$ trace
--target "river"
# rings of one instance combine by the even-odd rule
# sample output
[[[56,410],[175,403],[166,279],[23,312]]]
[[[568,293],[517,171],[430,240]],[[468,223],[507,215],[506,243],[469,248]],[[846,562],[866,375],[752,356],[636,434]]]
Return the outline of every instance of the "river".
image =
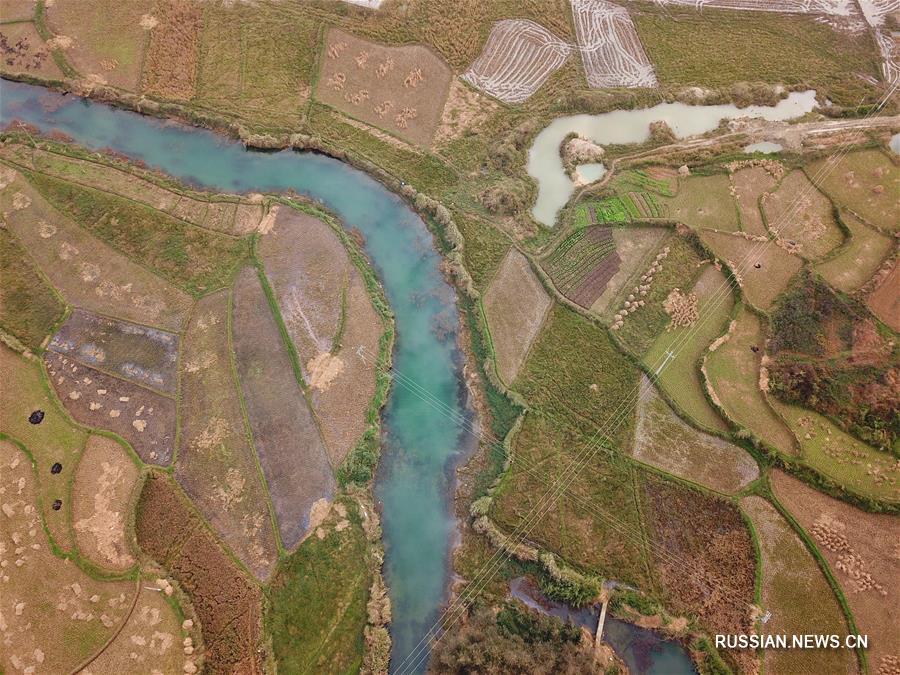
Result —
[[[89,149],[110,148],[198,187],[224,192],[280,192],[290,190],[319,200],[339,217],[345,227],[358,229],[365,237],[365,249],[383,285],[397,323],[393,366],[425,391],[414,396],[407,387],[393,387],[385,407],[383,456],[376,481],[376,495],[381,504],[386,557],[384,571],[393,606],[393,664],[398,665],[414,649],[436,618],[448,594],[449,557],[456,526],[451,504],[452,470],[466,440],[452,417],[470,414],[463,406],[462,358],[457,347],[458,320],[455,291],[442,276],[439,257],[425,223],[395,194],[368,175],[340,161],[314,153],[247,151],[241,143],[207,131],[144,116],[33,86],[0,80],[0,123],[19,118],[45,132],[58,129]],[[450,412],[442,412],[422,397],[431,396]]]

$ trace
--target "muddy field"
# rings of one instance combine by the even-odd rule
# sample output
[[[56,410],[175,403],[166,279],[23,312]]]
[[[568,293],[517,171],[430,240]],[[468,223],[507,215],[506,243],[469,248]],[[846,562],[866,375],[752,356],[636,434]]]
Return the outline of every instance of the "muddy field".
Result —
[[[730,178],[739,209],[741,230],[755,236],[767,236],[767,229],[763,220],[759,204],[759,200],[762,195],[776,186],[776,180],[769,171],[759,165],[741,169],[731,174]]]
[[[0,346],[0,372],[3,376],[3,384],[0,388],[0,430],[25,446],[36,462],[41,511],[51,535],[61,550],[73,551],[74,543],[70,523],[71,503],[68,497],[68,486],[73,477],[86,437],[85,432],[73,426],[46,389],[38,362],[23,359],[4,346]],[[58,511],[51,507],[59,499]],[[53,473],[53,468],[58,462],[59,466],[57,473]]]
[[[143,580],[137,600],[126,623],[113,641],[81,671],[81,675],[118,675],[122,673],[176,673],[185,672],[184,667],[188,661],[194,661],[185,655],[183,642],[187,632],[182,629],[181,621],[164,593],[156,590],[152,580]]]
[[[135,496],[135,489],[139,476],[139,469],[134,460],[118,442],[105,436],[90,435],[78,465],[72,490],[72,519],[76,542],[81,553],[101,568],[118,571],[126,570],[135,564],[135,559],[131,553],[127,525]]]
[[[151,474],[146,481],[138,503],[136,526],[137,541],[142,550],[167,569],[189,596],[201,628],[205,646],[204,665],[209,672],[260,672],[261,593],[222,550],[173,484],[163,474]]]
[[[0,498],[2,502],[3,526],[0,530],[0,635],[4,647],[0,652],[0,666],[7,672],[72,672],[112,637],[130,610],[136,590],[135,581],[97,581],[85,574],[77,565],[53,554],[42,527],[40,513],[36,507],[39,497],[30,459],[9,441],[0,441]]]
[[[254,442],[267,483],[284,545],[293,549],[308,529],[313,505],[321,499],[330,499],[336,487],[326,449],[319,435],[318,428],[299,385],[280,332],[254,268],[247,268],[238,275],[234,289],[233,345],[239,379],[244,395]]]
[[[787,286],[791,279],[801,268],[802,260],[775,243],[758,241],[745,235],[704,231],[701,236],[704,242],[722,262],[727,264],[736,274],[741,288],[749,302],[757,308],[765,310],[770,308],[775,299]]]
[[[593,88],[634,87],[655,87],[657,83],[653,67],[644,50],[637,32],[626,8],[604,0],[575,0],[571,3],[579,50],[589,86]]]
[[[138,324],[121,322],[77,309],[75,309],[49,343],[49,349],[78,361],[85,365],[116,375],[132,382],[174,395],[177,383],[178,335]]]
[[[155,3],[150,0],[133,0],[123,3],[112,0],[57,0],[46,5],[47,26],[59,37],[67,38],[66,57],[89,81],[109,83],[114,86],[132,90],[137,89],[140,76],[141,62],[147,37],[147,22],[142,19],[145,14],[149,13]]]
[[[737,508],[729,502],[653,478],[644,479],[642,501],[651,544],[650,550],[658,572],[659,583],[670,598],[669,605],[677,612],[698,616],[702,625],[711,633],[750,633],[752,622],[750,604],[754,601],[755,563],[754,547],[750,533]],[[750,651],[734,651],[728,655],[748,672],[752,673],[755,659]]]
[[[316,98],[351,116],[385,130],[418,145],[429,146],[439,124],[452,77],[452,72],[445,62],[427,47],[421,46],[388,47],[356,37],[333,27],[327,34],[316,90]]]
[[[802,171],[797,170],[787,175],[776,190],[764,196],[761,201],[769,230],[776,238],[785,242],[789,250],[807,259],[819,260],[842,243],[844,237],[834,218],[832,205],[829,199],[820,193],[810,182]]]
[[[841,608],[818,564],[789,524],[770,503],[757,495],[741,499],[740,506],[751,520],[760,545],[762,573],[761,582],[761,609],[772,613],[770,621],[761,625],[760,632],[766,634],[847,634],[848,630]],[[768,673],[813,673],[856,672],[856,660],[852,653],[844,650],[764,650],[763,663]]]
[[[64,218],[20,177],[0,192],[0,207],[6,216],[7,226],[25,246],[37,264],[68,302],[103,314],[141,322],[172,330],[180,330],[192,302],[189,296],[105,244]]]
[[[771,479],[775,495],[813,539],[828,562],[848,601],[859,631],[870,636],[868,656],[870,669],[880,674],[892,659],[895,664],[900,656],[900,640],[895,629],[900,621],[900,595],[896,583],[900,573],[897,543],[900,539],[900,522],[896,516],[867,513],[817,491],[783,472],[774,471]]]
[[[727,340],[706,358],[705,369],[708,381],[714,392],[714,398],[737,423],[745,427],[758,437],[780,451],[789,455],[797,454],[795,437],[771,408],[759,387],[760,373],[760,355],[764,346],[764,338],[758,317],[746,309],[742,309],[734,326],[730,328]],[[755,353],[751,347],[755,347],[759,350]]]
[[[199,301],[185,332],[181,365],[181,415],[180,444],[175,473],[176,478],[225,543],[258,578],[268,578],[277,559],[276,542],[264,484],[257,465],[255,453],[249,441],[236,382],[233,374],[228,331],[228,291],[223,291],[203,298]]]
[[[127,382],[76,362],[71,358],[52,352],[45,352],[44,363],[51,383],[60,400],[75,420],[85,425],[115,432],[127,441],[144,462],[167,466],[172,460],[176,429],[176,407],[174,399],[155,393],[144,387]]]
[[[751,455],[738,446],[713,436],[698,431],[681,420],[657,393],[645,376],[642,381],[643,393],[638,405],[638,420],[632,454],[635,458],[686,479],[720,492],[733,493],[757,478],[759,474],[758,466]]]
[[[374,363],[383,326],[369,299],[363,280],[337,235],[328,224],[315,217],[281,205],[269,230],[260,240],[259,251],[291,339],[298,352],[303,375],[310,388],[312,401],[333,466],[337,466],[357,443],[366,427],[366,413],[375,389]]]
[[[485,314],[493,343],[499,377],[509,385],[514,381],[533,341],[537,336],[552,301],[531,269],[527,259],[515,249],[511,249],[501,265],[483,298]]]
[[[199,40],[203,11],[202,7],[188,0],[161,0],[149,14],[150,20],[141,18],[144,23],[153,23],[143,63],[141,88],[143,93],[169,99],[188,100],[194,97],[199,57]]]
[[[561,67],[572,51],[572,47],[554,35],[544,27],[529,20],[515,19],[505,19],[494,24],[480,55],[462,76],[466,82],[506,103],[522,103],[533,95],[553,73]]]
[[[816,266],[816,271],[837,289],[849,293],[864,285],[874,274],[893,249],[894,241],[890,236],[883,234],[868,226],[848,211],[842,211],[841,219],[851,232],[851,236],[840,250],[823,262]]]

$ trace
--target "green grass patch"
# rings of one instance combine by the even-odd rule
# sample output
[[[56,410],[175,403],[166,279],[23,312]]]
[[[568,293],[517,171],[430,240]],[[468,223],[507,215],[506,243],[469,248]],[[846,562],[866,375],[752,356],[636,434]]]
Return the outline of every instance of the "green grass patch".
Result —
[[[693,176],[680,181],[678,192],[676,196],[666,201],[667,212],[671,218],[694,228],[716,229],[722,231],[734,232],[740,230],[737,204],[730,192],[731,186],[728,176],[720,173],[709,176]]]
[[[643,2],[632,14],[638,33],[662,85],[683,86],[725,87],[740,82],[762,82],[811,87],[840,105],[857,105],[863,96],[876,94],[875,87],[864,82],[860,76],[880,77],[875,46],[869,34],[865,32],[855,35],[836,31],[819,21],[818,17],[756,12],[751,17],[744,12],[704,8],[702,12],[668,6],[662,9]]]
[[[357,504],[349,499],[338,499],[347,511],[346,520],[333,512],[321,527],[326,535],[321,539],[314,533],[292,554],[282,562],[267,591],[269,605],[265,619],[266,628],[271,636],[274,656],[282,672],[325,672],[344,673],[357,672],[362,664],[364,649],[363,631],[367,620],[366,607],[371,580],[366,538]],[[349,523],[342,531],[335,529],[344,519]]]
[[[31,263],[27,252],[8,230],[0,228],[0,267],[3,271],[0,286],[0,325],[32,350],[38,349],[46,336],[50,334],[53,328],[64,312],[64,305],[57,295]]]
[[[486,221],[461,212],[454,212],[454,219],[465,240],[464,247],[464,264],[475,282],[476,288],[483,290],[487,287],[487,283],[502,262],[511,245],[510,240]]]
[[[199,295],[228,285],[237,268],[250,254],[249,239],[242,240],[199,228],[149,207],[112,194],[66,182],[43,174],[24,172],[26,177],[48,201],[87,231],[110,244],[137,262],[156,271],[162,276],[192,294]]]

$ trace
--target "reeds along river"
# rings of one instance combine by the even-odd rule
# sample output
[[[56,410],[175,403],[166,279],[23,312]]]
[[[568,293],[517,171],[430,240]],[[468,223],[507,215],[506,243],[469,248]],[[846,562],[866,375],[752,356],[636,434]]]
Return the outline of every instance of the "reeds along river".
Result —
[[[310,153],[246,151],[242,144],[207,131],[147,117],[30,85],[0,81],[0,119],[3,125],[16,118],[47,132],[58,129],[89,149],[110,148],[198,187],[230,192],[277,192],[292,190],[319,200],[339,217],[346,228],[357,228],[365,236],[365,249],[382,283],[396,320],[395,369],[422,389],[413,393],[410,388],[394,385],[384,412],[384,452],[375,490],[381,502],[386,553],[385,574],[393,605],[393,665],[398,666],[416,646],[436,618],[448,591],[449,554],[456,527],[449,498],[452,469],[465,441],[454,417],[468,414],[463,405],[462,361],[456,346],[458,323],[455,292],[442,276],[439,256],[424,222],[395,194],[366,174],[332,158]],[[424,659],[416,670],[424,670]]]

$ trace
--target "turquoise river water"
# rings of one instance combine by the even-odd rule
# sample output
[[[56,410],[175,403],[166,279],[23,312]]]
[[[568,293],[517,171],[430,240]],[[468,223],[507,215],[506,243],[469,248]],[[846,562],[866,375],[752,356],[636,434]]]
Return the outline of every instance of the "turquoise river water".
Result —
[[[240,143],[206,131],[151,118],[28,85],[0,81],[0,120],[3,126],[16,118],[46,131],[57,129],[90,149],[110,148],[199,187],[228,192],[277,192],[293,190],[321,201],[349,228],[357,228],[366,237],[365,249],[382,282],[396,321],[395,367],[456,415],[468,415],[463,405],[462,362],[456,343],[458,324],[455,292],[440,273],[440,258],[424,222],[396,195],[368,175],[334,159],[312,153],[247,151]],[[449,498],[453,465],[467,443],[457,423],[405,387],[393,387],[384,412],[384,451],[375,490],[381,504],[386,556],[384,571],[393,605],[393,663],[396,668],[411,653],[437,617],[448,588],[450,550],[456,529]]]

